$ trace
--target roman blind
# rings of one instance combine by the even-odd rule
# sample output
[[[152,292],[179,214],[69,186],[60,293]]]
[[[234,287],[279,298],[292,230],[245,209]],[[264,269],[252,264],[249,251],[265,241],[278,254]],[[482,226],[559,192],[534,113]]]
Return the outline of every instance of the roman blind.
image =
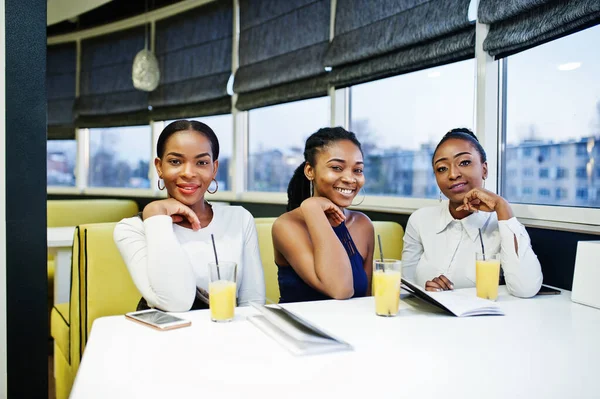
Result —
[[[132,70],[133,60],[136,54],[145,47],[146,27],[142,26],[81,41],[80,95],[75,106],[77,127],[98,127],[123,126],[145,124],[149,123],[148,102],[148,93],[134,88],[132,80]]]
[[[238,95],[236,109],[245,110],[280,103],[320,96],[327,94],[327,83],[323,60],[329,41],[330,11],[330,0],[240,0],[239,68],[235,74],[234,90]]]
[[[155,49],[161,73],[160,83],[156,90],[150,93],[151,116],[155,120],[175,119],[229,113],[231,109],[231,100],[227,92],[227,84],[232,68],[232,1],[221,1],[202,6],[172,17],[156,22]]]
[[[490,25],[490,30],[483,44],[484,50],[497,58],[513,54],[592,26],[600,23],[600,1],[593,0],[480,0],[478,12],[478,21]]]
[[[46,70],[47,88],[47,100],[48,114],[47,118],[48,134],[49,139],[75,139],[75,130],[73,109],[75,99],[76,67],[76,43],[74,42],[64,44],[47,46],[47,66]]]
[[[332,68],[328,81],[336,87],[342,87],[390,76],[396,75],[474,57],[474,47],[475,41],[474,24],[468,19],[469,0],[338,0],[335,18],[335,35],[325,56],[325,66]]]

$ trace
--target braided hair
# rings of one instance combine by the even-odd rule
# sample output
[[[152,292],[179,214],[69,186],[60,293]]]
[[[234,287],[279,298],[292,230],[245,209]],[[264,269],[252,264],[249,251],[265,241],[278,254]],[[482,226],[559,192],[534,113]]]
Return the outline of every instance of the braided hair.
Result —
[[[487,157],[485,151],[479,142],[477,137],[475,135],[470,129],[466,128],[454,128],[445,134],[436,147],[432,157],[432,165],[435,159],[435,154],[441,145],[448,140],[453,139],[458,139],[470,142],[475,148],[480,155],[481,163],[487,162]]]
[[[299,207],[304,200],[312,196],[309,180],[304,173],[305,164],[316,166],[316,156],[323,148],[328,146],[335,142],[343,140],[348,140],[357,146],[362,153],[361,145],[354,133],[348,131],[341,127],[336,127],[332,128],[322,128],[307,138],[304,151],[304,159],[306,160],[297,167],[289,183],[287,191],[288,197],[287,212]]]

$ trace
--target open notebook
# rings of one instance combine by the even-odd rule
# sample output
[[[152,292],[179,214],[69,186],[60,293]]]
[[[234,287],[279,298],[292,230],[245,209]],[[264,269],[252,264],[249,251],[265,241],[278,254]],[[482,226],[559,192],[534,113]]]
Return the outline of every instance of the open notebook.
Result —
[[[292,353],[296,355],[304,355],[349,350],[353,349],[351,345],[328,334],[292,312],[278,305],[272,305],[266,306],[253,303],[251,305],[262,314],[258,315],[249,316],[248,320]]]
[[[460,290],[454,291],[430,292],[426,291],[414,283],[402,278],[403,288],[412,294],[416,297],[421,299],[456,316],[461,317],[485,315],[505,315],[502,311],[494,302],[477,297],[470,292],[465,292]]]

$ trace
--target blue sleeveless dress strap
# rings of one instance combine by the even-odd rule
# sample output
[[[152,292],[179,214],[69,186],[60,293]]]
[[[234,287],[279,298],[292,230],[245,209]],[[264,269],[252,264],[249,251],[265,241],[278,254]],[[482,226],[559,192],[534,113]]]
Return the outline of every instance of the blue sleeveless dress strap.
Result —
[[[330,297],[311,287],[299,276],[291,266],[278,266],[278,278],[280,293],[280,303],[310,301],[331,299]],[[354,293],[353,297],[362,297],[366,296],[368,283],[367,276],[364,270],[364,262],[344,222],[333,228],[336,235],[342,244],[348,255],[352,269],[353,279]]]

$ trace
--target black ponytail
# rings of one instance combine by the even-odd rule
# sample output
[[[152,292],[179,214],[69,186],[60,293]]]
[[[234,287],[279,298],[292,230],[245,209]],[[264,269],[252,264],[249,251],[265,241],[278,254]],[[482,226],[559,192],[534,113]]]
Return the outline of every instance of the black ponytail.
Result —
[[[287,212],[299,207],[304,200],[312,196],[310,182],[303,172],[306,164],[314,166],[316,163],[316,155],[320,150],[334,142],[344,140],[348,140],[357,146],[362,153],[361,145],[354,133],[347,131],[341,127],[336,127],[332,128],[322,128],[307,138],[304,151],[304,161],[301,165],[297,167],[289,183],[287,192],[288,198]]]
[[[287,211],[290,211],[299,207],[304,200],[312,196],[310,185],[310,182],[303,172],[307,161],[303,161],[296,169],[289,183],[287,191],[288,198]]]

